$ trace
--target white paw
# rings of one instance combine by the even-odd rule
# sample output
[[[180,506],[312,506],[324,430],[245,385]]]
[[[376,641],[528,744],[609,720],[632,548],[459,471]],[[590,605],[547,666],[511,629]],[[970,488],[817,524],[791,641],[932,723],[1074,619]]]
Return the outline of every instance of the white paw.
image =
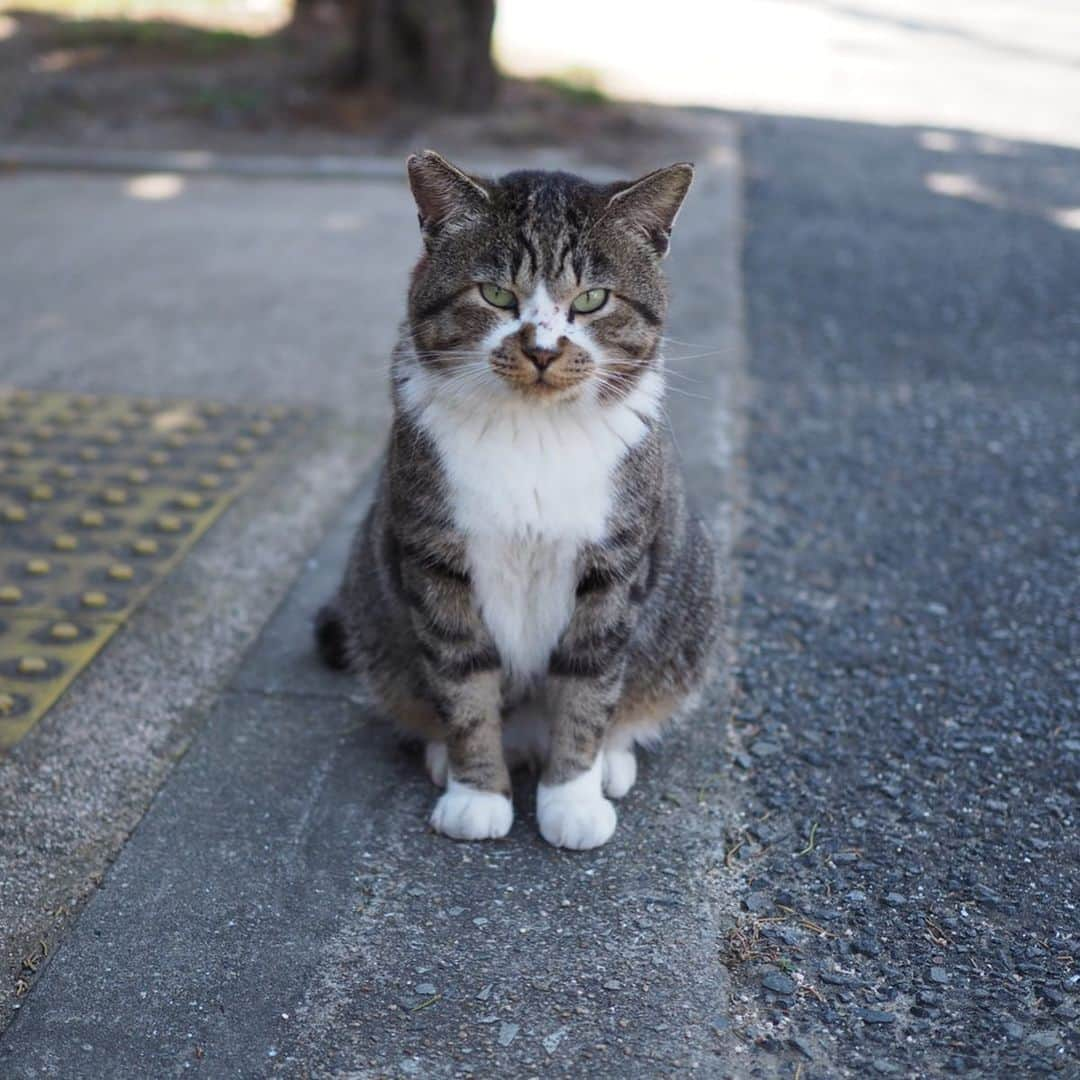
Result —
[[[507,797],[497,793],[481,791],[449,778],[447,790],[438,800],[431,816],[431,824],[437,832],[455,839],[464,840],[494,839],[506,836],[511,828],[513,817],[512,804]]]
[[[445,788],[447,783],[448,769],[448,756],[445,743],[436,741],[430,741],[425,744],[424,756],[425,766],[432,782],[438,787]]]
[[[636,780],[637,768],[635,755],[633,749],[606,748],[603,753],[603,789],[606,795],[616,799],[624,797],[632,788]]]
[[[603,795],[586,801],[563,798],[554,798],[538,809],[538,819],[541,833],[545,840],[554,846],[579,850],[585,850],[601,846],[612,837],[618,819],[614,807]]]
[[[551,785],[539,784],[537,796],[537,813],[540,830],[545,840],[555,846],[581,850],[595,848],[607,842],[614,833],[617,821],[616,809],[603,795],[601,786],[602,768],[602,755],[598,755],[593,767],[587,772],[566,783]]]

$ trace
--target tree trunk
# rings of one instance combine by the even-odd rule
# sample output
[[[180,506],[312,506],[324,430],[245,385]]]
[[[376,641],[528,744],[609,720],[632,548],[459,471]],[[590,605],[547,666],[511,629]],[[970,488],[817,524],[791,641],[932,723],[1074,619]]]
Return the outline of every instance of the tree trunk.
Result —
[[[384,91],[395,98],[457,110],[483,109],[492,104],[497,78],[490,50],[496,0],[349,0],[348,18],[355,43],[347,75],[357,82]]]

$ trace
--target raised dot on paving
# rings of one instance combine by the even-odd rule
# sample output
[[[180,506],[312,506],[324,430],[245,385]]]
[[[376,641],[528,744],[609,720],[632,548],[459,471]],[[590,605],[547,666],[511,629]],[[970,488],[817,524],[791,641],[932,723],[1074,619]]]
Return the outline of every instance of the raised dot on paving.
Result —
[[[221,482],[221,478],[214,474],[209,473],[199,475],[198,482],[202,487],[210,489],[220,486]]]
[[[33,433],[35,437],[43,440],[47,440],[53,437],[56,433],[56,429],[50,425],[44,424],[36,427]]]
[[[8,445],[8,450],[11,456],[19,458],[29,457],[33,449],[28,443],[22,442],[15,442]]]
[[[0,692],[0,716],[9,714],[14,711],[16,704],[15,698],[11,695],[6,693]]]
[[[27,517],[27,511],[22,507],[14,505],[10,505],[4,508],[3,515],[6,521],[13,523],[19,523],[25,521]]]
[[[34,501],[48,501],[52,499],[54,495],[54,490],[49,484],[34,484],[29,491],[29,497]]]
[[[158,466],[162,466],[168,464],[170,458],[169,454],[163,451],[153,451],[148,455],[147,459],[151,465]]]
[[[77,470],[72,466],[64,464],[60,464],[55,467],[53,471],[55,475],[61,479],[74,479],[77,474]]]
[[[51,565],[48,560],[41,558],[31,558],[25,564],[25,568],[28,573],[35,576],[43,576],[48,574],[51,569]]]
[[[177,532],[182,528],[183,522],[181,518],[175,515],[164,514],[157,517],[155,523],[157,528],[164,532]]]
[[[258,436],[263,436],[269,434],[273,426],[268,420],[260,420],[253,423],[250,428],[251,433]]]
[[[132,551],[136,554],[145,556],[157,554],[159,546],[156,540],[146,537],[141,537],[134,540],[131,545]]]
[[[132,567],[122,563],[116,563],[109,567],[107,573],[110,579],[117,581],[130,581],[134,576],[134,571]]]
[[[57,551],[74,551],[78,546],[78,539],[74,536],[70,534],[61,534],[54,537],[53,546]]]
[[[111,487],[105,489],[102,494],[104,501],[111,505],[120,505],[126,502],[128,498],[128,494],[124,489],[120,488]]]
[[[100,433],[99,437],[99,441],[105,445],[116,445],[121,442],[122,437],[121,433],[113,430],[107,430]]]
[[[126,478],[130,483],[137,484],[144,484],[149,480],[151,475],[150,471],[144,468],[139,467],[128,470]]]
[[[180,433],[173,433],[167,437],[166,442],[170,447],[177,448],[182,448],[187,446],[189,442],[188,437]]]
[[[36,656],[26,656],[19,659],[17,667],[19,673],[25,675],[36,675],[44,673],[48,668],[48,663],[46,659]]]
[[[100,451],[94,447],[82,447],[79,452],[79,456],[82,461],[90,463],[99,460],[101,456]]]
[[[87,591],[82,594],[80,601],[83,606],[90,608],[100,608],[105,607],[108,603],[108,597],[104,592],[98,591]]]
[[[79,637],[79,629],[75,624],[68,622],[58,622],[51,627],[50,636],[56,640],[65,641],[73,640]]]
[[[81,513],[79,518],[80,524],[88,528],[100,528],[104,523],[104,516],[100,511],[94,510],[86,510]]]
[[[254,440],[247,436],[243,436],[236,439],[233,445],[235,450],[239,453],[248,453],[255,449],[257,444]]]
[[[196,509],[202,506],[204,499],[200,494],[192,492],[182,492],[177,497],[176,502],[181,506],[187,509]]]
[[[23,596],[22,590],[18,586],[12,585],[0,586],[0,604],[10,605],[19,603]]]
[[[240,462],[236,456],[229,454],[222,454],[215,460],[218,467],[229,470],[237,468]]]

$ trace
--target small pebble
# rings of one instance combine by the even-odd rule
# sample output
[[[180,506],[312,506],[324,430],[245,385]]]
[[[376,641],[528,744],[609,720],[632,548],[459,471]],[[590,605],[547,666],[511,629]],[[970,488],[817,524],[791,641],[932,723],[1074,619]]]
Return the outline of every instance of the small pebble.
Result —
[[[855,1015],[867,1023],[874,1024],[890,1024],[894,1022],[896,1018],[893,1014],[879,1010],[859,1008],[855,1010]]]
[[[500,1027],[497,1039],[500,1046],[506,1047],[510,1045],[520,1030],[519,1025],[512,1023],[503,1022]]]
[[[566,1033],[567,1029],[565,1027],[557,1030],[543,1039],[542,1044],[545,1050],[549,1054],[554,1054]]]
[[[437,992],[435,985],[431,983],[422,983],[415,986],[415,992],[419,995],[426,997],[434,996]]]
[[[779,972],[770,972],[763,977],[762,984],[765,988],[778,994],[785,995],[791,995],[795,993],[796,986],[794,981],[791,977]]]

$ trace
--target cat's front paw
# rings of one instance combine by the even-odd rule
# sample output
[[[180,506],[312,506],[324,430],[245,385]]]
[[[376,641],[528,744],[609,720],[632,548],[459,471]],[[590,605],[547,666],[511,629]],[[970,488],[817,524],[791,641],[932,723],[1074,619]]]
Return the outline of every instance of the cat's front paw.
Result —
[[[546,841],[554,846],[580,850],[585,850],[601,846],[612,837],[617,823],[617,815],[615,809],[598,788],[591,790],[584,789],[577,780],[568,783],[549,786],[541,784],[538,789],[537,814],[541,834]]]
[[[512,825],[513,811],[510,799],[499,793],[482,791],[456,781],[450,777],[446,791],[438,800],[431,816],[431,825],[437,832],[458,840],[496,839],[507,835]]]

